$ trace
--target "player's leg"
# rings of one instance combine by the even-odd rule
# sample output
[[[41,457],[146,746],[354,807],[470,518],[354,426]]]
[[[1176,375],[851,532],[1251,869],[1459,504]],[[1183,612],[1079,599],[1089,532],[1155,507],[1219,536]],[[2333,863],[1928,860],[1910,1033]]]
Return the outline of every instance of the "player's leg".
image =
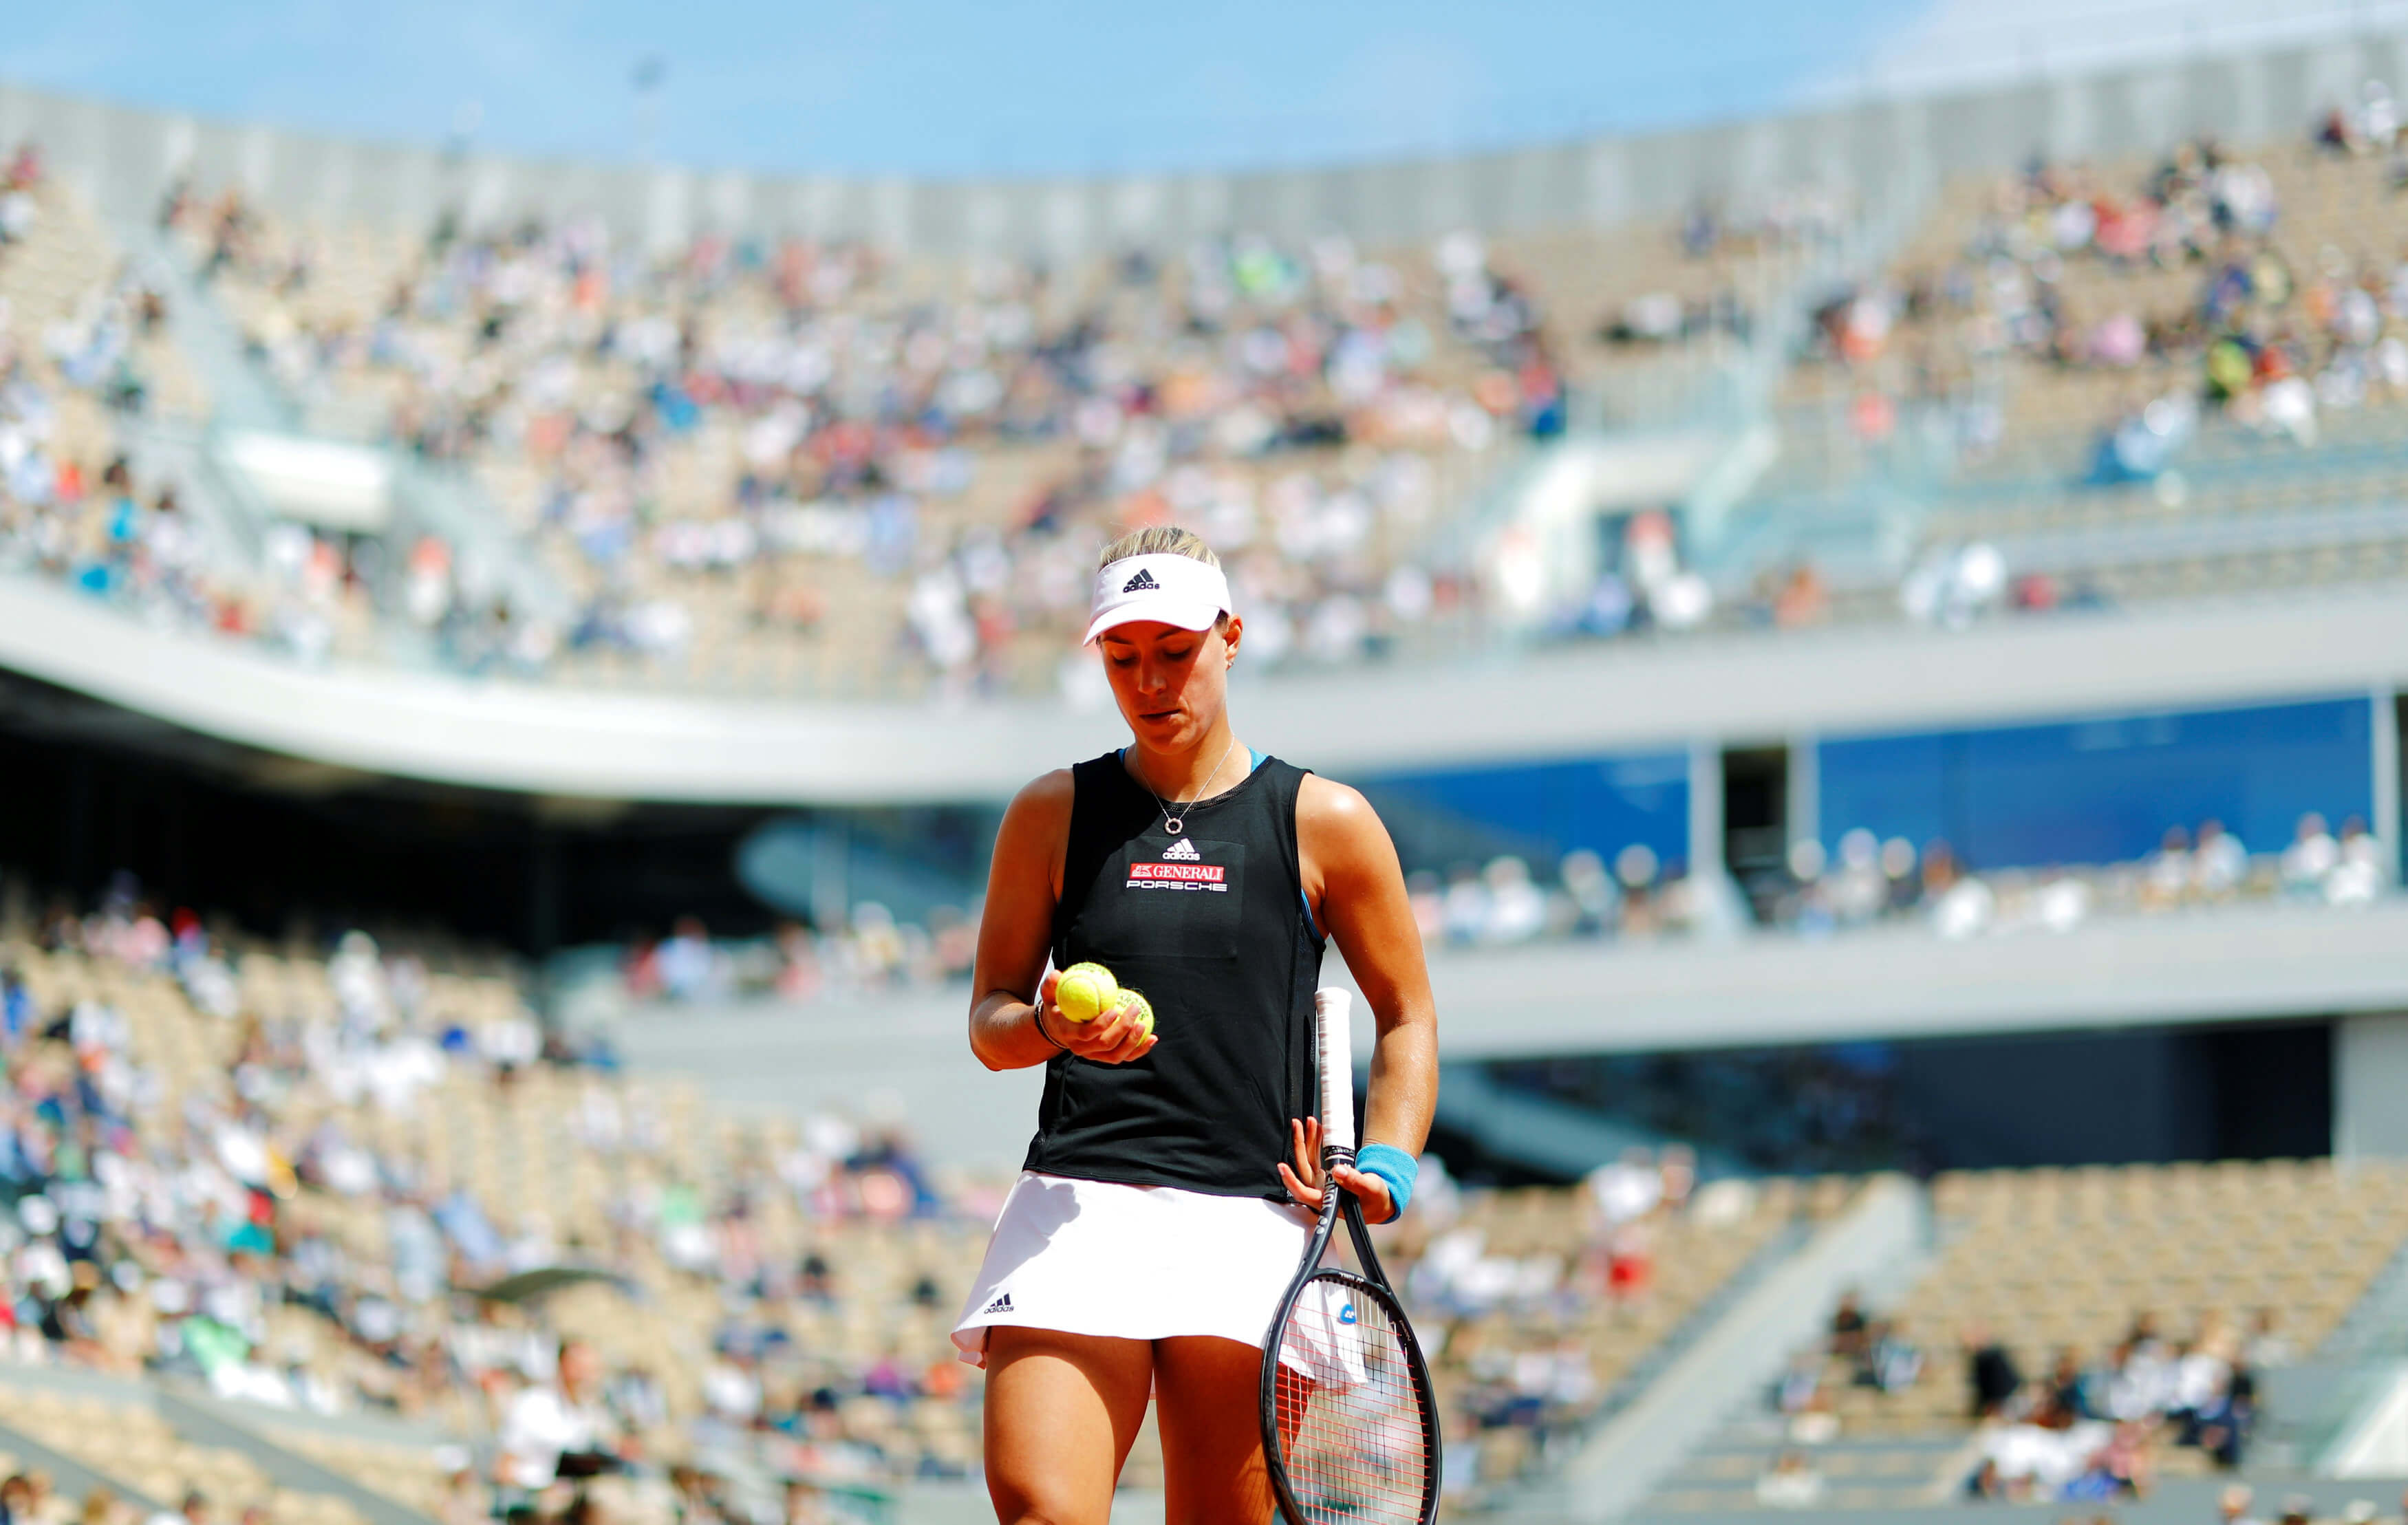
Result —
[[[1167,1502],[1167,1525],[1254,1525],[1271,1518],[1274,1506],[1262,1452],[1259,1416],[1260,1350],[1240,1341],[1209,1336],[1186,1336],[1154,1341],[1157,1420],[1163,1448]]]
[[[1144,1341],[1069,1334],[1039,1329],[996,1326],[988,1331],[984,1440],[988,1490],[1000,1525],[1107,1525],[1118,1474],[1142,1421],[1153,1377],[1152,1347]]]

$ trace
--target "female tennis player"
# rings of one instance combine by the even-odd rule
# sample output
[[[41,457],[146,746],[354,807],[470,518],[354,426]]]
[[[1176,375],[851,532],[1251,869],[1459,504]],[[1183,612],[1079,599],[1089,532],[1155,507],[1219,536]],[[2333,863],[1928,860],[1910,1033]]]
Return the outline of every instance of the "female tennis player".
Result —
[[[1314,1088],[1313,995],[1326,941],[1335,941],[1377,1021],[1358,1167],[1334,1173],[1375,1223],[1403,1210],[1432,1113],[1437,1079],[1434,1008],[1416,926],[1391,839],[1361,794],[1247,748],[1232,728],[1226,693],[1243,632],[1215,555],[1196,534],[1164,526],[1124,536],[1102,553],[1089,630],[1134,744],[1033,781],[1008,806],[996,844],[976,962],[969,1042],[988,1068],[1048,1067],[1037,1132],[953,1335],[965,1357],[986,1366],[985,1458],[989,1492],[1002,1525],[1106,1525],[1117,1475],[1154,1395],[1170,1525],[1257,1525],[1272,1513],[1257,1420],[1262,1339],[1304,1248],[1323,1189]],[[1151,1035],[1122,1006],[1075,1024],[1054,1005],[1055,969],[1095,961],[1150,999],[1157,1021]]]

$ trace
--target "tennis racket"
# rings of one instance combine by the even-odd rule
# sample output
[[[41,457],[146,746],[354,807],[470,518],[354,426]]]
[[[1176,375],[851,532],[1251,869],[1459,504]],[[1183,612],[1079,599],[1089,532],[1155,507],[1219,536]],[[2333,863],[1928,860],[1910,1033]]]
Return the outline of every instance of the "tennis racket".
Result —
[[[1369,1241],[1357,1199],[1334,1182],[1332,1169],[1355,1158],[1350,1031],[1352,993],[1327,988],[1315,992],[1325,1201],[1297,1276],[1282,1298],[1264,1344],[1259,1418],[1268,1469],[1286,1525],[1430,1525],[1437,1514],[1440,1479],[1440,1431],[1431,1383],[1417,1340]],[[1361,1274],[1321,1265],[1341,1211],[1361,1266]]]

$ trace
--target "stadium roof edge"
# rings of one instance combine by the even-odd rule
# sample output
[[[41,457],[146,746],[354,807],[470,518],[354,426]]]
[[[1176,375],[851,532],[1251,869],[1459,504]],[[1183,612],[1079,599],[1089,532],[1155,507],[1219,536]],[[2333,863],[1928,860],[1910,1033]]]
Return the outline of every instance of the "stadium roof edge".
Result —
[[[2028,617],[1956,633],[1896,626],[1707,637],[1245,680],[1238,691],[1249,741],[1338,776],[1648,750],[2320,697],[2408,688],[2408,600],[2386,591],[2330,591],[2310,600],[2167,606],[2121,614]],[[551,796],[725,804],[859,804],[1002,799],[1034,775],[1120,742],[1117,718],[1043,699],[912,703],[748,700],[461,677],[362,665],[308,666],[228,640],[150,628],[84,596],[31,577],[0,577],[0,667],[220,741],[397,777]]]
[[[2314,113],[2355,93],[2368,77],[2401,78],[2408,36],[2370,34],[2230,53],[2111,64],[2093,72],[1998,81],[1939,93],[1884,96],[1708,125],[1430,158],[1288,169],[956,181],[894,176],[778,175],[452,153],[438,148],[366,142],[122,106],[0,84],[0,138],[38,135],[54,166],[119,220],[149,218],[166,179],[187,170],[212,186],[238,185],[270,212],[424,231],[447,209],[480,226],[531,214],[591,211],[623,233],[665,249],[704,230],[870,238],[910,252],[965,254],[1026,250],[1064,256],[1140,241],[1165,244],[1238,229],[1293,238],[1339,230],[1369,241],[1418,240],[1469,225],[1499,234],[1669,215],[1704,197],[1733,203],[1809,183],[1856,190],[1870,199],[1960,172],[2006,169],[2036,151],[2071,159],[2152,151],[2202,130],[2237,142],[2307,132]]]

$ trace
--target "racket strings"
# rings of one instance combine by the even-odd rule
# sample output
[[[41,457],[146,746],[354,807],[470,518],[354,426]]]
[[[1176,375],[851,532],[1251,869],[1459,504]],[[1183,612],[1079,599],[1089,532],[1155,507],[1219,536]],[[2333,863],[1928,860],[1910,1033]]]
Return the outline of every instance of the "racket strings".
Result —
[[[1393,1310],[1383,1302],[1340,1281],[1316,1280],[1299,1297],[1282,1337],[1275,1395],[1283,1466],[1296,1502],[1309,1525],[1418,1525],[1426,1489],[1426,1410]]]

